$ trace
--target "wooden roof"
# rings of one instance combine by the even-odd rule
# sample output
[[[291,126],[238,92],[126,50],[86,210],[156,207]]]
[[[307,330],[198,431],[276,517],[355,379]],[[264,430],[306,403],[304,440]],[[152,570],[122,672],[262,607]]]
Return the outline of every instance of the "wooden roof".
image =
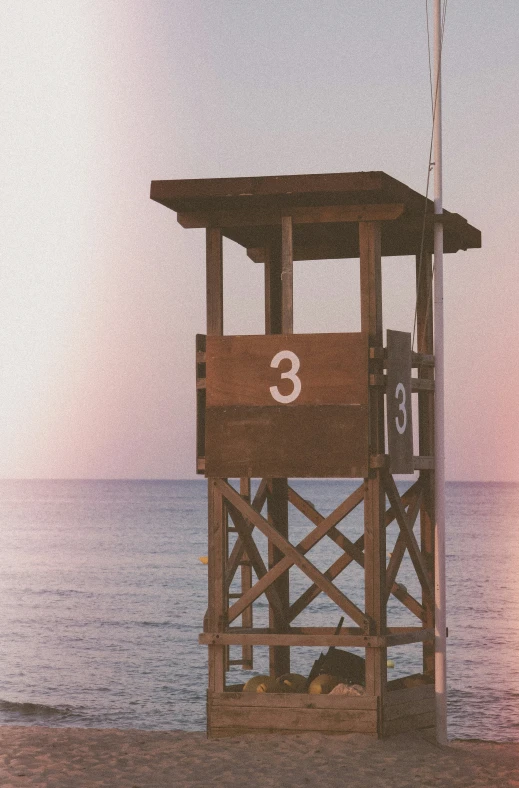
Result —
[[[425,213],[425,248],[433,249],[433,202],[383,172],[367,172],[235,178],[172,180],[152,181],[150,198],[179,213],[177,219],[183,227],[221,227],[224,235],[245,247],[250,257],[258,262],[262,260],[262,248],[279,237],[282,215],[293,215],[294,260],[359,257],[357,221],[364,220],[382,220],[382,256],[418,254],[420,250]],[[444,251],[450,253],[481,246],[481,233],[458,214],[444,211]]]

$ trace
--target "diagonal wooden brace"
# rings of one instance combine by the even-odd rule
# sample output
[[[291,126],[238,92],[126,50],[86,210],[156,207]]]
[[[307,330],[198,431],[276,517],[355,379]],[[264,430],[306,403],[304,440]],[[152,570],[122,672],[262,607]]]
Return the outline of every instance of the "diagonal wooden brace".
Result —
[[[364,535],[361,535],[353,545],[362,556],[362,561],[357,557],[346,554],[339,557],[324,574],[328,579],[332,580],[337,577],[354,559],[363,567],[363,559]],[[314,583],[292,604],[289,610],[289,621],[293,621],[321,592],[318,586]],[[395,584],[391,592],[413,613],[422,620],[424,611],[419,602],[406,592],[401,591]],[[303,499],[305,506],[305,510],[301,509],[302,513],[317,523],[323,519],[321,515]],[[402,502],[406,505],[412,500],[420,486],[420,480],[417,480],[402,497]],[[396,517],[394,511],[391,507],[386,513],[386,528],[390,525]],[[291,502],[299,509],[298,503],[295,497]]]
[[[218,479],[215,483],[228,503],[236,509],[252,524],[256,526],[287,558],[291,558],[293,563],[302,571],[351,618],[368,632],[372,624],[371,619],[367,616],[337,588],[307,559],[301,554],[299,550],[274,529],[268,521],[250,507],[236,491],[224,479]]]
[[[387,598],[389,597],[393,588],[395,581],[397,575],[406,550],[406,543],[401,531],[399,532],[386,572],[386,588]],[[409,506],[407,514],[407,518],[411,529],[413,528],[421,506],[423,496],[420,489],[415,499]]]
[[[407,516],[402,500],[398,492],[393,476],[388,471],[382,471],[382,477],[384,482],[384,486],[408,550],[420,583],[424,592],[429,594],[431,598],[434,598],[434,591],[427,570],[424,558],[420,550]]]
[[[326,531],[328,536],[355,561],[364,567],[364,558],[362,549],[352,542],[333,526]],[[321,525],[326,519],[311,504],[300,496],[296,491],[289,487],[288,492],[289,502],[293,504],[296,508],[317,526]],[[338,512],[340,509],[343,513],[340,519],[344,519],[364,498],[365,487],[363,483],[334,511]]]
[[[232,505],[227,508],[238,532],[240,538],[254,570],[260,581],[268,572],[260,553],[252,536],[252,528],[249,523]],[[269,586],[264,590],[271,605],[278,615],[284,626],[288,626],[287,613],[282,604],[276,589],[271,587]],[[227,624],[231,623],[248,605],[245,605],[240,611],[232,616],[232,618],[227,617]],[[248,591],[244,596],[251,593]]]
[[[243,557],[244,549],[241,538],[238,536],[228,560],[228,565],[226,575],[227,588],[230,586]],[[259,485],[251,505],[255,511],[260,512],[263,507],[267,497],[268,487],[266,479],[262,479]]]
[[[332,513],[325,518],[321,517],[321,523],[294,548],[303,555],[319,542],[324,536],[329,535],[329,531],[358,505],[363,497],[363,487],[361,487],[340,504]],[[229,610],[229,622],[231,622],[239,615],[257,598],[265,591],[267,587],[295,563],[292,558],[286,557],[281,560],[234,604]],[[350,543],[355,553],[354,545]],[[290,487],[289,489],[289,500],[290,498]]]

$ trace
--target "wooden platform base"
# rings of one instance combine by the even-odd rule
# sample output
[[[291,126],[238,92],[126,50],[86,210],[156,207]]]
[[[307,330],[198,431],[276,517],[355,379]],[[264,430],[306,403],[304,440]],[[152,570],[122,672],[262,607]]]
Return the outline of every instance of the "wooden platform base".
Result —
[[[376,696],[357,697],[336,695],[281,694],[262,694],[235,692],[214,693],[208,692],[207,701],[208,737],[215,738],[252,734],[277,733],[281,734],[312,733],[335,735],[357,732],[380,738],[409,730],[429,728],[435,725],[435,709],[434,686],[426,685],[388,692],[384,703]]]

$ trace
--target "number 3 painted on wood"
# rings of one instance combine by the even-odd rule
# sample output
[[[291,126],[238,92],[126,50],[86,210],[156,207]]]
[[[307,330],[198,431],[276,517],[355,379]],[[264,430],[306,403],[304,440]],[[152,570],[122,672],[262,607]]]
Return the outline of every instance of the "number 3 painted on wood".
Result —
[[[288,404],[297,399],[301,391],[301,379],[295,374],[299,371],[300,365],[300,361],[297,355],[291,351],[287,350],[282,350],[275,355],[270,364],[271,368],[278,368],[281,361],[288,359],[292,365],[289,371],[281,373],[281,379],[287,378],[293,382],[293,391],[287,395],[282,395],[279,391],[277,386],[270,386],[270,393],[275,400],[283,404]]]
[[[402,396],[402,401],[399,405],[399,409],[403,415],[403,421],[402,426],[399,422],[398,416],[395,417],[395,422],[398,433],[401,435],[405,432],[407,425],[406,397],[405,386],[401,383],[398,383],[396,387],[395,394],[395,398],[398,399],[400,393]]]

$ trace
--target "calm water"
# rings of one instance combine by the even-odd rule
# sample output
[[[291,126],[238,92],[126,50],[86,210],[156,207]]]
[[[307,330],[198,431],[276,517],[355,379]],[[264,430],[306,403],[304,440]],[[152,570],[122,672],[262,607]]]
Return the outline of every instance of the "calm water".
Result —
[[[205,482],[199,481],[0,481],[0,723],[199,730],[205,727],[206,649],[196,644],[205,608],[207,568],[197,559],[207,553]],[[450,484],[447,488],[448,538],[449,736],[519,741],[519,484]],[[294,486],[326,515],[357,485],[347,481],[294,481]],[[340,614],[320,596],[294,624],[335,626]],[[388,672],[391,679],[420,669],[420,646],[390,649],[396,667]],[[358,605],[363,605],[362,574],[350,565],[339,585]],[[339,552],[329,539],[308,554],[320,569],[326,569]],[[307,673],[320,650],[294,649],[293,669]],[[340,526],[351,539],[362,532],[362,509],[358,510]],[[416,623],[395,599],[389,610],[390,624]],[[406,564],[397,579],[418,595],[417,584]],[[301,538],[309,529],[303,518],[294,517],[293,538]],[[290,579],[295,594],[308,584],[295,568]],[[255,624],[265,625],[267,611],[264,602],[255,606]],[[266,649],[257,649],[255,668],[261,673],[266,667]],[[237,683],[251,675],[234,668],[228,682]],[[388,551],[396,539],[396,526],[388,528]]]

